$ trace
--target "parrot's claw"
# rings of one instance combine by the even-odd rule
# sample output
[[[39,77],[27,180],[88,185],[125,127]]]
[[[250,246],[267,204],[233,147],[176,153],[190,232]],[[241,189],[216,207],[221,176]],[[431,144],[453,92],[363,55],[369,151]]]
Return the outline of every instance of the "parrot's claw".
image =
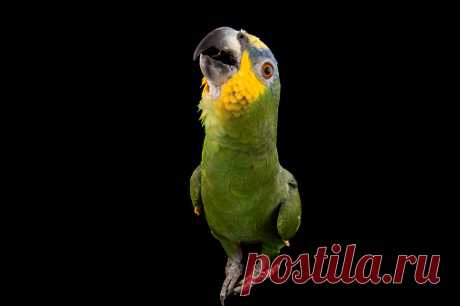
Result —
[[[226,297],[233,293],[234,293],[234,289],[237,283],[237,282],[243,271],[243,269],[241,263],[236,261],[228,261],[225,270],[226,277],[223,283],[222,288],[220,294],[220,299],[222,306],[224,306]]]
[[[194,207],[194,214],[198,216],[200,216],[201,212],[201,209],[198,207]]]

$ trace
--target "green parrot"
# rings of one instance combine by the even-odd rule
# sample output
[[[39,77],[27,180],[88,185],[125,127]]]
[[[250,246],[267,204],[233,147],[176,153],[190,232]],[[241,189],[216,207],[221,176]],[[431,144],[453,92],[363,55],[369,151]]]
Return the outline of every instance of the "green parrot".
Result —
[[[300,226],[301,216],[301,204],[297,183],[293,175],[280,165],[276,146],[277,134],[278,107],[280,96],[280,82],[277,63],[270,49],[259,39],[243,30],[237,31],[228,27],[221,27],[210,32],[199,44],[194,53],[194,60],[199,59],[200,67],[204,76],[203,81],[204,88],[199,106],[205,133],[201,163],[194,171],[190,180],[190,192],[195,214],[203,212],[213,236],[220,242],[228,257],[225,273],[225,278],[220,295],[222,306],[226,297],[232,293],[238,293],[242,285],[238,281],[243,271],[241,246],[247,244],[261,244],[261,252],[271,257],[275,257],[295,234]]]

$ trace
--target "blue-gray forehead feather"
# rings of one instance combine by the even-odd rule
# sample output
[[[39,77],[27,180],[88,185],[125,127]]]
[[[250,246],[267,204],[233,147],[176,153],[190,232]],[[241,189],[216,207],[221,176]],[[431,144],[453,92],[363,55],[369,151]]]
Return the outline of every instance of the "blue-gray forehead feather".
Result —
[[[270,59],[275,63],[273,64],[277,65],[277,62],[273,54],[270,49],[266,49],[266,48],[261,49],[254,47],[250,47],[252,48],[248,48],[249,54],[250,57],[253,62],[256,62],[262,59]]]

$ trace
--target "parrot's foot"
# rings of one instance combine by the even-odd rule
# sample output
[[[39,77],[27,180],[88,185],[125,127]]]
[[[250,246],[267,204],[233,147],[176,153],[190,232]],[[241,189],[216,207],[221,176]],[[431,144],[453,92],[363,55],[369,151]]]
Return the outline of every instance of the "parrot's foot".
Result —
[[[240,280],[233,290],[233,294],[238,295],[242,294],[241,293],[242,286],[244,281],[244,278]],[[261,265],[260,261],[257,261],[254,268],[254,277],[256,277],[260,274],[261,270]]]
[[[233,291],[237,282],[243,271],[243,269],[242,264],[238,261],[232,260],[229,258],[227,262],[227,264],[225,270],[226,277],[223,283],[222,288],[220,294],[220,299],[222,306],[224,306],[226,297],[233,293],[235,291]]]

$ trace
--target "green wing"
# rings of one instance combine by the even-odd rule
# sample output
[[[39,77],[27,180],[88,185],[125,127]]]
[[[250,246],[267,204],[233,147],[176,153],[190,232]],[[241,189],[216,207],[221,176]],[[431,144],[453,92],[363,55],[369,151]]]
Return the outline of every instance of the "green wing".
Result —
[[[286,171],[288,189],[288,193],[286,199],[282,203],[279,212],[277,222],[277,226],[278,232],[280,236],[283,240],[288,240],[294,236],[298,229],[300,225],[301,219],[301,202],[297,183],[293,175],[286,170],[283,171]]]
[[[201,169],[199,165],[194,171],[190,179],[190,195],[194,209],[194,213],[199,216],[202,210],[201,188]]]

